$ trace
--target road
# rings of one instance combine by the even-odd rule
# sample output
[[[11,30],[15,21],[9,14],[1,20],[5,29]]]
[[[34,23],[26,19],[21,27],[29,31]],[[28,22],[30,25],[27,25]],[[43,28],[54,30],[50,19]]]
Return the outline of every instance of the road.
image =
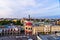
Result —
[[[27,40],[31,38],[31,39],[36,40],[37,40],[36,36],[31,35],[27,36],[26,35],[22,35],[20,36],[6,36],[0,37],[0,40]]]

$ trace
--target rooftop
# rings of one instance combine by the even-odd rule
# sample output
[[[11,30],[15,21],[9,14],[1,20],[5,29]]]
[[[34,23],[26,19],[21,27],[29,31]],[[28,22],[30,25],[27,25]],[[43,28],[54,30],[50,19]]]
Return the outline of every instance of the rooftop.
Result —
[[[50,35],[39,35],[39,37],[43,40],[60,40],[60,36],[58,36],[54,34]]]

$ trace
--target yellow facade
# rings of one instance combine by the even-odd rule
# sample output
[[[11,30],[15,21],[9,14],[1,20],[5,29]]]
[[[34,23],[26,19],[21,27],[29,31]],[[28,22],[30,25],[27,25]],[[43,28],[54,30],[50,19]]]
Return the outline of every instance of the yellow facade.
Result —
[[[52,32],[56,31],[60,31],[60,26],[52,26],[51,29]]]
[[[17,20],[13,20],[11,21],[17,22]]]
[[[57,24],[60,25],[60,21],[57,21]]]
[[[44,27],[33,27],[32,31],[33,29],[33,33],[31,34],[37,34],[39,32],[43,32],[44,31]]]
[[[52,26],[48,27],[42,26],[38,26],[40,27],[33,27],[32,31],[33,29],[33,34],[37,34],[39,32],[43,32],[45,33],[48,32],[46,33],[58,31],[59,33],[60,29],[60,26]]]

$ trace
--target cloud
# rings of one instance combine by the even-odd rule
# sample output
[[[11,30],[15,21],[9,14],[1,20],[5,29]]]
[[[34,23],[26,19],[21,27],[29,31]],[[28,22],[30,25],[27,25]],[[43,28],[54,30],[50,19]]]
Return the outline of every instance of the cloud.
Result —
[[[11,14],[13,10],[12,9],[8,7],[8,3],[2,0],[0,0],[0,17],[7,17]]]
[[[58,1],[54,0],[0,0],[0,17],[20,17],[18,18],[23,17],[25,17],[30,14],[31,15],[33,16],[37,14],[37,15],[46,16],[49,14],[49,15],[52,15],[53,12],[53,15],[56,15],[57,14],[58,16],[59,14],[60,15],[58,12],[58,14],[57,13],[56,14],[54,13],[56,12],[58,11],[59,13],[59,11],[57,10],[59,10],[58,7]],[[50,13],[51,13],[51,14],[50,14]]]

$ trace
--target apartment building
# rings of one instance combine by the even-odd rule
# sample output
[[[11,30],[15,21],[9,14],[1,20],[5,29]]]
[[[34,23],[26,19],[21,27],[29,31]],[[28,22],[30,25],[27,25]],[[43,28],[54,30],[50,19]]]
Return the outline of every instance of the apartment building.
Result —
[[[32,30],[33,30],[32,33],[33,34],[43,33],[48,34],[58,32],[60,32],[60,26],[57,25],[53,26],[46,25],[44,26],[38,26],[40,27],[36,26],[37,27],[34,26]]]

